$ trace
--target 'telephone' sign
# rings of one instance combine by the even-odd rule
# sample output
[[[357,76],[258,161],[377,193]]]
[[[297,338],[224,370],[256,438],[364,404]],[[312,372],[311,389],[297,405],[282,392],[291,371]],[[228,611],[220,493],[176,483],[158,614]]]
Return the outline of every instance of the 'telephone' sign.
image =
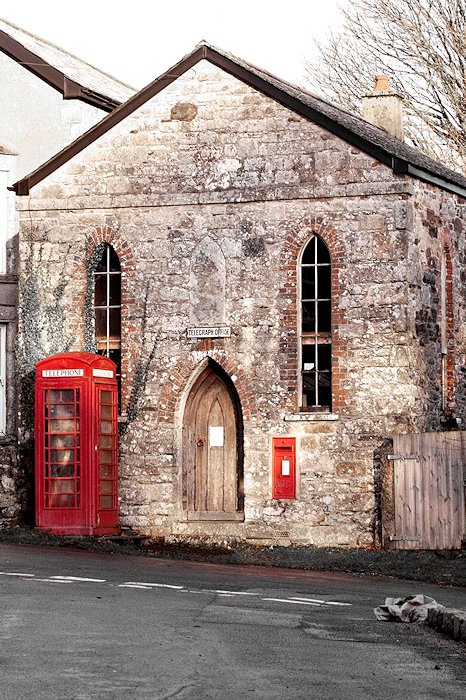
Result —
[[[78,368],[71,368],[67,369],[60,369],[42,370],[42,377],[46,378],[50,378],[52,377],[56,378],[63,377],[80,377],[84,376],[84,369]]]

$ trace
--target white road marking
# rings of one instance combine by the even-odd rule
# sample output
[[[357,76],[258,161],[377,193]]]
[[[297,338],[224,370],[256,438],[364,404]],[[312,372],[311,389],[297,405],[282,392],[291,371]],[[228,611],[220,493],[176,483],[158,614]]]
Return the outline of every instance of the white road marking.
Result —
[[[60,580],[49,578],[35,578],[31,580],[42,582],[54,583],[63,584],[68,584],[72,583],[71,581],[67,580]]]
[[[326,601],[318,599],[313,599],[298,597],[291,597],[291,600],[300,601],[308,601],[312,602],[326,605],[343,606],[352,606],[352,604],[332,601]]]
[[[104,579],[98,579],[82,577],[72,576],[66,576],[58,575],[56,576],[51,576],[50,579],[55,580],[71,581],[82,582],[95,582],[102,583],[107,581]]]
[[[206,592],[211,592],[219,594],[237,595],[242,596],[240,595],[251,596],[257,596],[260,594],[256,593],[239,591],[223,590],[218,589],[209,591]]]
[[[184,586],[172,585],[158,583],[144,582],[125,582],[125,585],[137,585],[149,587],[165,588],[179,590],[184,589]]]
[[[234,591],[223,589],[201,589],[199,590],[187,589],[183,586],[150,582],[139,582],[126,582],[122,584],[118,584],[118,587],[135,588],[146,590],[150,590],[156,588],[161,588],[170,589],[185,593],[207,594],[209,595],[216,594],[220,597],[249,596],[259,596],[259,593],[243,591]],[[94,583],[107,583],[106,579],[102,579],[73,576],[57,575],[46,578],[36,578],[34,573],[10,572],[0,571],[0,575],[16,577],[27,579],[34,579],[35,581],[57,583],[85,582]],[[278,602],[299,605],[305,605],[319,607],[322,605],[335,606],[352,606],[352,604],[338,601],[325,601],[322,599],[317,599],[294,596],[286,599],[269,597],[262,597],[261,600],[265,601]]]
[[[308,605],[313,606],[320,607],[320,603],[308,602],[300,601],[288,599],[270,598],[262,598],[262,600],[267,601],[279,602],[291,604],[302,605]]]
[[[326,605],[339,606],[352,606],[352,604],[348,603],[338,602],[330,601],[326,601],[325,603]]]

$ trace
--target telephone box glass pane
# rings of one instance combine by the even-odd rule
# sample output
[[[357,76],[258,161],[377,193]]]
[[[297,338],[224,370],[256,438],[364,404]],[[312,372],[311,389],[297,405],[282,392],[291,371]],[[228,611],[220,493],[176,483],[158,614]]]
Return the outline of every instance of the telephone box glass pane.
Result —
[[[45,390],[44,440],[44,508],[76,508],[80,506],[80,461],[79,438],[80,423],[79,418],[79,411],[80,389],[65,390]]]
[[[46,403],[47,405],[59,403],[74,403],[75,399],[74,394],[74,390],[47,390],[46,393]]]
[[[113,447],[113,443],[112,436],[110,435],[101,435],[99,439],[99,444],[101,448],[111,448]]]
[[[113,464],[113,456],[111,451],[102,451],[102,460],[101,460],[103,464]]]
[[[112,465],[110,465],[102,464],[100,472],[101,478],[111,478],[113,475],[113,469]]]
[[[108,405],[101,405],[100,408],[100,414],[101,418],[110,419],[112,418],[112,406]]]
[[[107,480],[103,480],[102,483],[101,493],[104,494],[112,494],[113,490],[112,485],[113,487],[112,481]]]
[[[51,448],[73,448],[76,444],[76,435],[49,435],[50,444],[49,442]]]

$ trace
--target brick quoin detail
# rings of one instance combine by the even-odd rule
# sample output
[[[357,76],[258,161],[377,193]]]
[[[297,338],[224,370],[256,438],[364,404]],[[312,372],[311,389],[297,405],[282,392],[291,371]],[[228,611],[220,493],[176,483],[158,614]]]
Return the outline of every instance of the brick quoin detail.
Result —
[[[84,257],[77,253],[75,257],[75,269],[81,269],[83,278],[86,279],[90,259],[96,249],[100,244],[105,243],[112,246],[119,258],[121,269],[121,317],[122,339],[121,376],[122,407],[123,413],[130,393],[127,380],[129,366],[134,365],[135,358],[131,358],[129,348],[125,346],[124,338],[128,335],[137,331],[132,320],[135,301],[134,294],[131,290],[131,284],[135,277],[135,265],[132,250],[120,232],[109,226],[98,226],[86,236]],[[83,305],[82,297],[75,300],[79,307]]]
[[[281,335],[280,342],[280,378],[284,381],[289,399],[289,410],[298,410],[300,370],[298,364],[298,348],[300,341],[300,328],[298,328],[300,290],[298,288],[298,275],[301,253],[313,234],[318,235],[327,245],[331,260],[331,288],[332,304],[331,309],[332,325],[332,412],[342,411],[347,405],[347,394],[343,387],[346,378],[345,361],[348,351],[346,342],[340,338],[339,328],[345,323],[345,312],[339,305],[341,286],[340,277],[344,261],[344,249],[341,237],[333,226],[318,216],[304,220],[299,227],[292,230],[286,238],[282,250],[280,268],[280,276],[283,281],[280,290],[280,297],[283,303],[283,309],[280,320]]]
[[[176,410],[182,394],[193,372],[200,364],[198,346],[195,358],[191,355],[180,360],[170,374],[163,387],[159,404],[159,418],[161,423],[174,424]],[[254,403],[253,391],[245,374],[238,366],[234,359],[230,357],[223,351],[219,352],[214,349],[212,344],[210,349],[203,350],[204,359],[208,356],[217,362],[231,379],[238,394],[244,420],[251,420],[257,413]]]
[[[456,357],[453,285],[453,275],[451,231],[446,227],[442,232],[440,240],[442,245],[441,254],[444,258],[445,262],[445,290],[440,290],[439,298],[442,299],[444,292],[445,296],[446,318],[444,319],[445,327],[446,356],[445,359],[446,364],[445,379],[446,385],[443,386],[444,377],[442,375],[442,368],[440,365],[440,385],[444,394],[445,412],[448,415],[453,415],[456,407],[455,393],[456,387],[455,369]],[[440,317],[444,309],[440,309]]]

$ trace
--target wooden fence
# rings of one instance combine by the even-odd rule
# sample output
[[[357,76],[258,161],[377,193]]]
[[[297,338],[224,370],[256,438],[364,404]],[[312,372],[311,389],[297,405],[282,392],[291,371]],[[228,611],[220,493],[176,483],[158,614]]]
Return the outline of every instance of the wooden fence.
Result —
[[[460,549],[465,536],[465,497],[464,488],[466,445],[466,433],[459,432],[396,435],[393,439],[393,454],[387,456],[393,465],[391,484],[393,491],[393,516],[390,529],[392,532],[384,539],[389,541],[392,548],[407,549]]]

